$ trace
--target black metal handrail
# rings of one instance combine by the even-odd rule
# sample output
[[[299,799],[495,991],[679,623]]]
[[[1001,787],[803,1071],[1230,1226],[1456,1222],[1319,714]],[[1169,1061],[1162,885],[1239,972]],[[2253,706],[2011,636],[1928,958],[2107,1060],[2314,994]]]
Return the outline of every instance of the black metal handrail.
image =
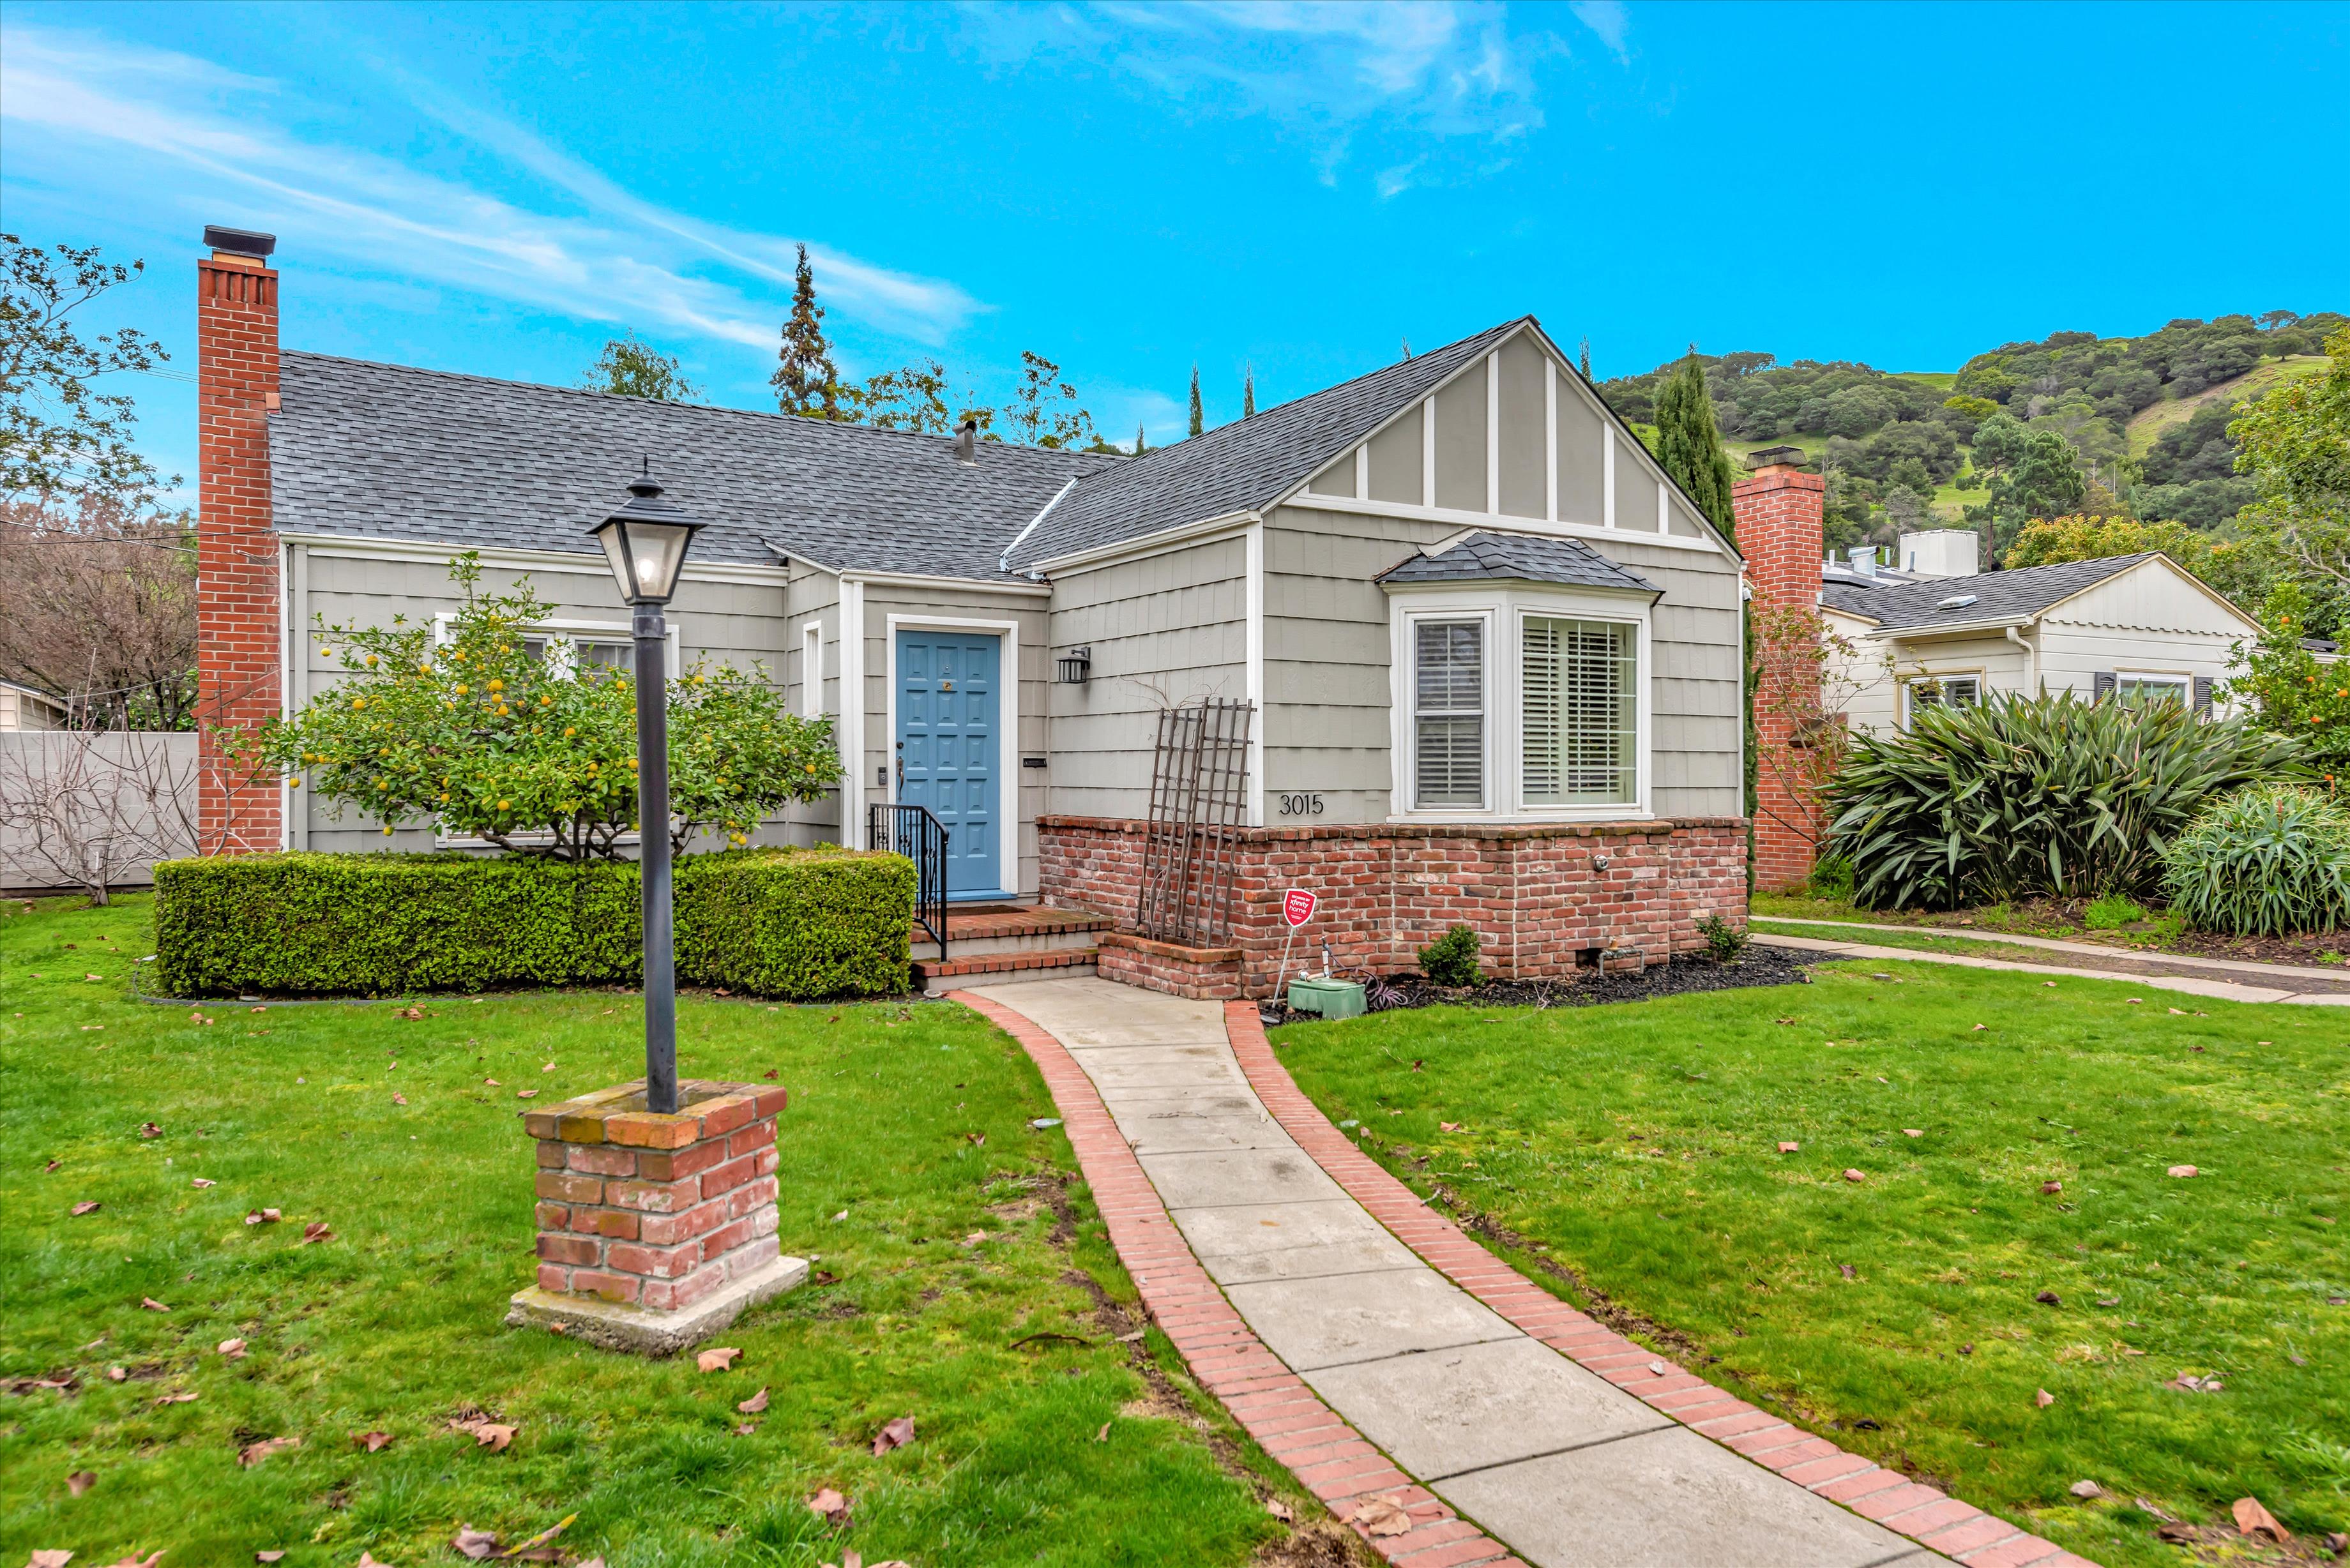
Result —
[[[914,863],[918,875],[912,918],[938,946],[940,962],[947,958],[946,873],[947,830],[929,809],[918,805],[876,802],[868,804],[868,848],[902,854]]]

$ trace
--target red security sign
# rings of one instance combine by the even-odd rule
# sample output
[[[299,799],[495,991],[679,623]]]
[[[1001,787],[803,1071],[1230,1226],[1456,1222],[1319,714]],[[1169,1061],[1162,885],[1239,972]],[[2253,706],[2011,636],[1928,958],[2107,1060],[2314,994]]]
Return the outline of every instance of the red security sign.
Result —
[[[1311,919],[1317,906],[1317,897],[1308,889],[1293,888],[1284,893],[1282,903],[1282,913],[1286,924],[1293,929],[1301,927]]]

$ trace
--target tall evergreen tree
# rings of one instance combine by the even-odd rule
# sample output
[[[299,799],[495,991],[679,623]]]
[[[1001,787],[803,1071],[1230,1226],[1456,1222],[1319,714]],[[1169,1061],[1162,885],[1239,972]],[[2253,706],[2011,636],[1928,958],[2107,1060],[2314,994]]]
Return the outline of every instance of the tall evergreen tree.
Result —
[[[1245,365],[1244,369],[1244,378],[1243,419],[1253,418],[1256,411],[1253,391],[1253,365]]]
[[[1658,461],[1725,536],[1735,538],[1731,494],[1736,472],[1720,441],[1702,369],[1693,351],[1658,394],[1655,405]]]
[[[1408,361],[1413,358],[1408,336],[1404,336],[1401,342],[1402,359]]]
[[[1192,369],[1190,389],[1188,434],[1195,438],[1203,433],[1204,422],[1198,367],[1196,363]]]
[[[1132,455],[1139,456],[1143,455],[1147,450],[1144,425],[1139,421],[1137,435]]]
[[[805,244],[797,247],[795,295],[790,316],[783,327],[778,368],[770,378],[782,412],[836,421],[855,421],[856,389],[842,386],[823,327],[824,310],[816,301],[812,269]]]
[[[1579,370],[1582,377],[1587,384],[1591,381],[1591,366],[1588,337],[1581,338],[1579,356]]]

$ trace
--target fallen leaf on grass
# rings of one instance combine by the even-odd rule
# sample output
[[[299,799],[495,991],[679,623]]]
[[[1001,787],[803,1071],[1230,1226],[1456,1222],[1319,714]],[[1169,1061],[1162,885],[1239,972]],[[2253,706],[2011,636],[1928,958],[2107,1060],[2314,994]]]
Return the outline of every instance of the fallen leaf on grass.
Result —
[[[44,1174],[52,1173],[60,1168],[63,1162],[59,1159],[51,1159],[44,1166]]]
[[[1385,1494],[1358,1504],[1347,1521],[1368,1536],[1389,1537],[1407,1533],[1412,1526],[1409,1516],[1396,1494]]]
[[[964,1135],[966,1140],[975,1147],[983,1146],[986,1141],[986,1135],[983,1132],[971,1132]]]
[[[2216,1377],[2205,1377],[2181,1372],[2177,1377],[2163,1386],[2185,1393],[2217,1393],[2224,1390],[2224,1381]]]
[[[390,1568],[390,1566],[373,1559],[370,1553],[363,1550],[356,1568]]]
[[[1924,1137],[1924,1129],[1905,1128],[1901,1129],[1907,1137]]]
[[[851,1504],[848,1499],[837,1490],[828,1486],[820,1489],[806,1500],[809,1510],[836,1526],[846,1524],[850,1515]]]
[[[516,1097],[525,1099],[536,1097],[538,1092],[535,1089],[518,1090]]]
[[[2035,1405],[2043,1408],[2053,1406],[2056,1397],[2043,1387],[2036,1391],[2034,1398]]]
[[[70,1211],[72,1216],[78,1217],[96,1211],[101,1207],[101,1200],[85,1200],[73,1205]]]
[[[2180,1179],[2189,1179],[2199,1175],[2198,1168],[2191,1165],[2175,1165],[2168,1168],[2167,1173],[2169,1177]]]
[[[700,1352],[696,1357],[698,1368],[704,1373],[728,1370],[733,1361],[743,1353],[739,1347],[717,1347]]]
[[[1849,1263],[1839,1264],[1839,1267],[1843,1277],[1847,1280],[1856,1280],[1857,1276],[1856,1266]]]
[[[126,1381],[129,1376],[127,1368],[120,1366],[110,1366],[106,1372],[109,1381],[120,1383]]]
[[[229,1359],[242,1359],[247,1355],[247,1342],[241,1337],[225,1340],[217,1345],[217,1352],[223,1356]]]
[[[2106,1495],[2105,1490],[2098,1483],[2090,1480],[2083,1480],[2073,1483],[2069,1490],[2074,1497],[2087,1500],[2093,1500]]]
[[[1777,1146],[1777,1151],[1783,1154],[1788,1153],[1798,1152],[1800,1148],[1800,1143],[1793,1141],[1780,1141]]]
[[[474,1437],[478,1447],[485,1447],[495,1452],[505,1451],[518,1428],[514,1425],[491,1422],[485,1416],[477,1413],[450,1419],[446,1429],[468,1433]]]
[[[35,1549],[31,1552],[27,1568],[66,1568],[76,1554],[70,1550]]]
[[[97,1476],[94,1471],[84,1470],[72,1473],[68,1478],[67,1482],[70,1497],[79,1498],[96,1483]]]
[[[1847,1168],[1843,1173],[1843,1179],[1849,1183],[1862,1183],[1866,1179],[1866,1175],[1856,1168]]]
[[[2254,1497],[2238,1499],[2232,1505],[2231,1511],[2241,1534],[2248,1537],[2263,1538],[2274,1543],[2282,1544],[2293,1539],[2291,1534]]]
[[[155,1406],[160,1407],[197,1401],[198,1396],[195,1392],[179,1391],[160,1396],[152,1402]]]
[[[335,1239],[335,1234],[326,1221],[314,1221],[306,1225],[301,1244],[328,1241]]]
[[[380,1430],[353,1435],[352,1441],[367,1452],[372,1453],[380,1451],[393,1441],[392,1436]]]
[[[281,1222],[283,1214],[275,1207],[250,1210],[244,1220],[247,1226]]]
[[[756,1420],[739,1423],[733,1429],[736,1436],[747,1437],[755,1434],[760,1425]]]
[[[762,1413],[767,1409],[769,1402],[769,1390],[764,1386],[749,1398],[739,1402],[736,1407],[739,1413],[752,1415]]]
[[[1110,1430],[1110,1423],[1105,1422],[1098,1429],[1093,1440],[1097,1443],[1107,1443]]]
[[[2167,1523],[2175,1521],[2175,1517],[2143,1496],[2133,1497],[2134,1506],[2158,1521]]]
[[[777,1080],[779,1076],[779,1070],[771,1068],[762,1076],[767,1080]]]
[[[109,1568],[155,1568],[164,1554],[163,1549],[159,1549],[142,1560],[134,1550]]]
[[[269,1550],[258,1550],[254,1553],[255,1563],[262,1564],[273,1564],[282,1560],[286,1553],[281,1548]]]
[[[1265,1501],[1265,1509],[1268,1514],[1278,1521],[1285,1522],[1295,1522],[1295,1511],[1279,1498],[1270,1498]]]
[[[2054,1291],[2043,1290],[2035,1293],[2033,1299],[2038,1303],[2053,1307],[2061,1306],[2061,1298]]]
[[[421,1006],[412,1005],[396,1012],[395,1016],[406,1021],[421,1021],[424,1016],[424,1012]]]
[[[915,1438],[914,1421],[910,1415],[896,1418],[887,1423],[871,1441],[871,1451],[875,1457],[879,1457],[896,1449],[910,1443]]]
[[[457,1552],[467,1558],[478,1561],[489,1558],[497,1552],[498,1547],[494,1533],[475,1530],[462,1522],[450,1545]]]
[[[391,1102],[398,1106],[405,1106],[408,1103],[406,1097],[400,1094],[396,1093],[391,1096]]]
[[[2142,1004],[2144,999],[2136,997],[2133,997],[2126,999],[2126,1004],[2136,1005]]]
[[[192,1181],[192,1188],[199,1189],[208,1189],[217,1184],[213,1179],[194,1178]]]
[[[542,1073],[550,1073],[556,1070],[556,1063],[550,1061],[543,1064]]]
[[[1440,1121],[1440,1131],[1449,1133],[1461,1131],[1462,1124],[1446,1121]]]
[[[144,1309],[152,1311],[168,1313],[172,1310],[169,1306],[151,1297],[142,1297],[141,1305]]]
[[[161,1136],[163,1128],[151,1120],[142,1124],[139,1129],[139,1134],[141,1137],[150,1139]]]
[[[248,1445],[241,1450],[239,1458],[241,1466],[250,1469],[273,1454],[299,1446],[301,1439],[297,1437],[279,1437],[261,1440]]]

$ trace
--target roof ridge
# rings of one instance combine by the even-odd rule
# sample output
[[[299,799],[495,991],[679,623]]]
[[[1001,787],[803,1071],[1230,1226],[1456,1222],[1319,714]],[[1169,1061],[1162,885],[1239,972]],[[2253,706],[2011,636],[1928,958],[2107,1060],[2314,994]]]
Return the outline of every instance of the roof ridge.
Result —
[[[301,350],[286,350],[281,358],[312,360],[376,371],[389,371],[499,388],[557,393],[614,404],[653,407],[771,421],[792,421],[795,427],[910,440],[951,446],[955,438],[847,421],[828,421],[781,411],[643,398],[584,388]],[[1126,458],[1128,454],[1087,452],[1081,449],[1055,448],[996,441],[982,443],[1010,451],[1103,460],[1104,472],[1116,466],[1110,458]]]

